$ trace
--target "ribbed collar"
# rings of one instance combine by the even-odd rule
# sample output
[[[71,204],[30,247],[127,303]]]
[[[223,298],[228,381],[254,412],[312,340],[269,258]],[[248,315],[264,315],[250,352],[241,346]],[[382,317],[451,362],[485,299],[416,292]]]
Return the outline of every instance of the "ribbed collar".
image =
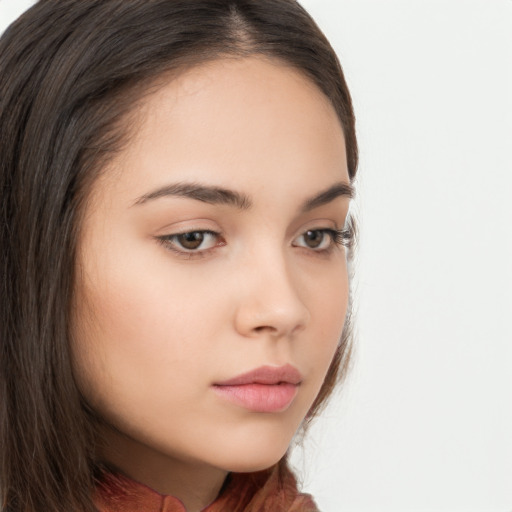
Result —
[[[261,511],[318,512],[316,505],[309,495],[298,493],[295,479],[288,469],[280,470],[275,467],[268,470],[247,474],[233,473],[229,474],[219,495],[215,501],[202,510],[202,512],[232,512]],[[94,501],[99,512],[187,512],[182,501],[173,496],[163,495],[151,488],[120,473],[110,472],[103,475],[97,485]]]
[[[185,506],[181,500],[171,495],[162,495],[155,490],[120,473],[106,473],[98,484],[95,499],[95,504],[101,512],[186,512]],[[202,510],[205,512],[217,512],[231,510],[235,510],[243,495],[254,494],[259,481],[260,485],[265,481],[268,475],[261,471],[256,481],[245,478],[239,474],[229,474],[217,500]]]

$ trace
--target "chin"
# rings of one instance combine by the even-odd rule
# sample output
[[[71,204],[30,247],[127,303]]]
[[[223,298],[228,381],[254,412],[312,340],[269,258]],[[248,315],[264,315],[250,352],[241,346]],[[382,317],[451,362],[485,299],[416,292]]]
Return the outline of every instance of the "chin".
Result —
[[[225,469],[230,472],[239,473],[248,473],[260,471],[267,469],[272,466],[279,462],[284,455],[285,455],[287,450],[285,450],[278,455],[263,457],[256,457],[253,459],[248,459],[242,460],[232,461],[226,465]]]
[[[293,407],[279,414],[244,413],[228,422],[225,419],[209,432],[210,443],[206,445],[202,444],[202,454],[218,467],[230,472],[253,472],[266,469],[274,465],[282,459],[289,449],[297,430],[301,426],[304,416],[307,412],[306,404],[296,404],[302,407]]]
[[[232,445],[226,449],[226,453],[217,461],[217,465],[221,465],[227,471],[241,473],[260,471],[268,468],[276,464],[287,452],[292,438],[277,441],[273,439],[269,439],[262,436],[254,441],[241,444]]]

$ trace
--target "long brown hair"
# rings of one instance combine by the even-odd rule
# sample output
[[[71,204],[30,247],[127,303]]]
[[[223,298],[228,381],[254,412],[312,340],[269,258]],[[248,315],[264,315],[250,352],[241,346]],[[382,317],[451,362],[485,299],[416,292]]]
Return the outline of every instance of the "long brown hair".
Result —
[[[73,376],[69,342],[76,245],[88,190],[108,159],[126,143],[128,114],[153,81],[164,73],[171,75],[211,59],[259,54],[278,59],[304,73],[331,100],[344,130],[350,180],[354,179],[357,166],[357,149],[352,104],[339,62],[323,33],[295,0],[41,0],[9,27],[0,40],[0,245],[1,249],[0,310],[0,493],[3,511],[95,511],[91,496],[99,463],[95,458],[96,435],[93,413],[80,395]],[[313,417],[345,372],[351,345],[350,308],[343,335],[322,389],[306,419]]]

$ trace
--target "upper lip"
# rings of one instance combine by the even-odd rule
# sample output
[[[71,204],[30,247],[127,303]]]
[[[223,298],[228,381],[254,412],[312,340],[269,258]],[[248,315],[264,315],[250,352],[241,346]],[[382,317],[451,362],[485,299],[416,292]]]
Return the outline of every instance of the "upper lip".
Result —
[[[214,384],[220,386],[233,386],[249,384],[260,384],[275,385],[281,383],[288,383],[296,385],[302,381],[302,376],[298,369],[289,364],[277,367],[266,365],[249,371],[236,377]]]

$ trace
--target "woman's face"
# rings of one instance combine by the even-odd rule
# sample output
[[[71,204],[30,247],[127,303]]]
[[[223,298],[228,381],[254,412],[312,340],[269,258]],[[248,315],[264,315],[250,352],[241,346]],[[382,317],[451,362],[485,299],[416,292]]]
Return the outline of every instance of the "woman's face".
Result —
[[[280,460],[321,387],[342,332],[348,299],[348,286],[345,251],[334,231],[343,230],[349,206],[349,182],[343,132],[334,110],[324,95],[298,72],[277,62],[255,58],[218,60],[186,72],[145,98],[137,113],[138,125],[130,127],[133,137],[93,186],[80,236],[75,311],[74,355],[79,385],[90,405],[113,427],[108,435],[114,447],[108,455],[129,474],[157,459],[165,464],[184,464],[241,472],[263,469]],[[234,378],[258,370],[240,380]]]

